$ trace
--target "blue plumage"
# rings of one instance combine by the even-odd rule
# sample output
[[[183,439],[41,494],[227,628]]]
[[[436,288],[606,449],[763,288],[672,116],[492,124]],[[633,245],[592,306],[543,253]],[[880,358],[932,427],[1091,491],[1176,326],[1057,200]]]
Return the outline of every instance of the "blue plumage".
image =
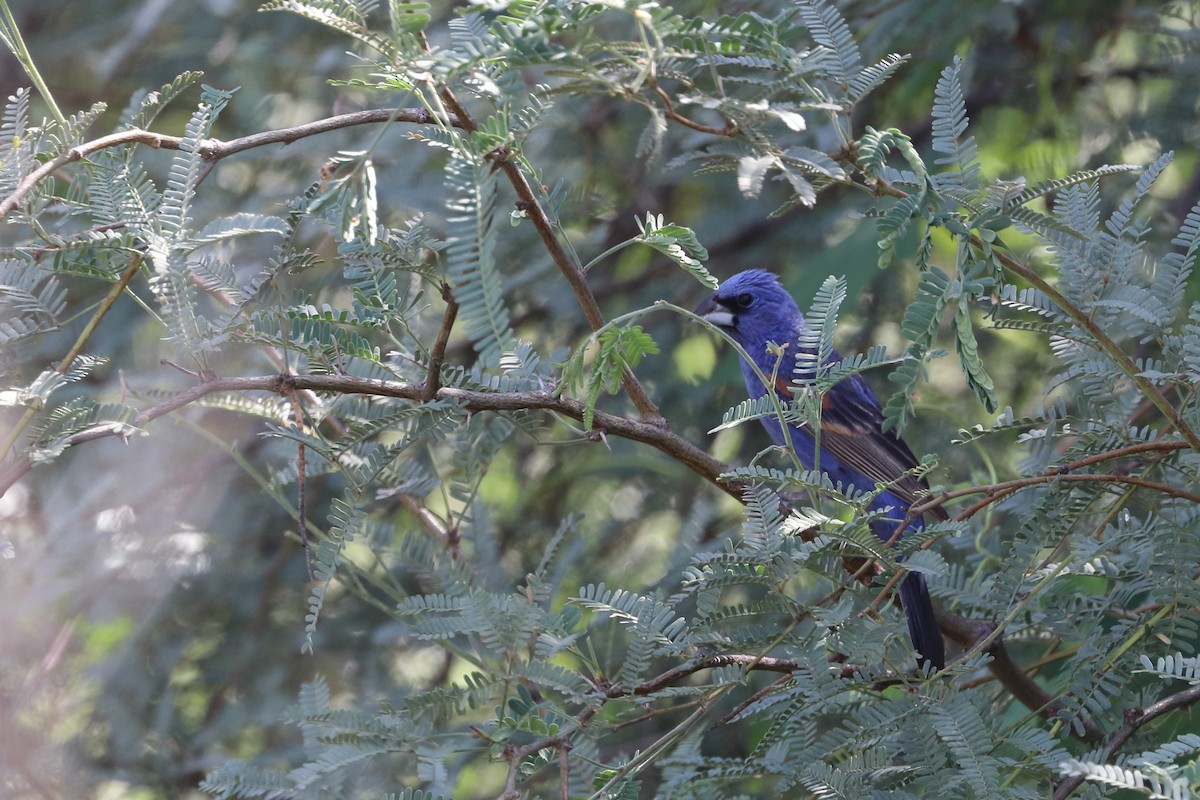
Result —
[[[925,483],[904,473],[919,464],[909,448],[893,433],[882,430],[883,416],[878,400],[860,374],[839,381],[823,398],[820,434],[820,467],[832,480],[867,491],[888,483],[889,489],[879,494],[872,509],[892,508],[887,518],[875,524],[874,533],[885,541],[891,538]],[[729,333],[746,351],[765,376],[778,375],[775,387],[767,387],[748,362],[742,362],[742,371],[751,399],[764,396],[770,388],[785,398],[791,398],[790,385],[795,374],[798,339],[806,324],[797,304],[773,274],[760,270],[747,270],[727,280],[696,312]],[[901,583],[899,592],[913,644],[922,657],[938,668],[944,667],[944,646],[923,575],[911,572]],[[815,440],[809,427],[789,425],[790,443],[801,463],[810,469],[814,466]],[[777,417],[763,418],[763,425],[777,445],[787,446],[789,439]],[[768,342],[787,346],[781,363],[776,370],[777,355],[768,351]],[[946,518],[939,508],[935,516]],[[841,360],[834,351],[832,361]]]

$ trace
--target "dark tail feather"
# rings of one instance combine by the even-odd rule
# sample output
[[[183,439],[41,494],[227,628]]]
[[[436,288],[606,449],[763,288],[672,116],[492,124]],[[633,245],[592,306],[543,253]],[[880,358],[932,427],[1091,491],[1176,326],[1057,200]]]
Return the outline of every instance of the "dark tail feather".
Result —
[[[928,660],[936,669],[943,669],[945,664],[944,641],[937,625],[931,600],[924,578],[920,573],[909,573],[900,585],[899,594],[905,613],[912,642],[923,662]]]

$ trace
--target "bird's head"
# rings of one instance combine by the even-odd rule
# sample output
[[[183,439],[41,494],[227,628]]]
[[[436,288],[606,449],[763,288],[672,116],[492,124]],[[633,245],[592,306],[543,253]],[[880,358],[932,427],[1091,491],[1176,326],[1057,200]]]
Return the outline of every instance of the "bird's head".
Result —
[[[695,313],[711,323],[725,330],[750,353],[756,357],[764,352],[767,341],[783,344],[795,341],[804,323],[803,317],[796,303],[774,274],[758,269],[753,269],[738,273],[721,284],[715,293],[696,309]]]

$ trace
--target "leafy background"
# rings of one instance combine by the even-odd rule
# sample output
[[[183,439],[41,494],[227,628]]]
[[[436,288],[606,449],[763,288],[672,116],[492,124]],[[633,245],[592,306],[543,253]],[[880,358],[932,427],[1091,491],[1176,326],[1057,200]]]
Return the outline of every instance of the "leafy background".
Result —
[[[369,517],[330,588],[309,645],[307,559],[293,538],[295,440],[271,435],[262,418],[235,411],[232,398],[157,420],[146,437],[92,441],[36,468],[0,500],[0,525],[9,545],[0,572],[6,604],[0,703],[4,792],[13,796],[186,797],[229,759],[286,770],[313,758],[315,730],[286,722],[333,706],[363,713],[345,727],[363,729],[380,705],[400,707],[417,692],[462,684],[473,654],[429,638],[396,598],[434,590],[446,575],[412,567],[426,558],[445,571],[404,493],[370,498]],[[1149,164],[1169,150],[1176,156],[1141,204],[1150,251],[1163,253],[1198,195],[1195,4],[864,2],[839,5],[868,61],[896,51],[913,57],[855,110],[854,127],[898,128],[929,156],[935,84],[957,53],[982,176],[1031,185],[1104,164]],[[788,181],[768,181],[748,198],[728,171],[700,174],[671,160],[711,144],[712,135],[669,125],[657,157],[640,157],[650,114],[644,105],[599,92],[557,98],[522,147],[550,188],[562,181],[561,237],[587,260],[636,235],[648,211],[695,230],[718,278],[752,265],[778,271],[805,307],[829,274],[844,275],[848,291],[836,337],[845,353],[880,344],[903,353],[902,321],[919,285],[917,231],[901,239],[895,264],[878,269],[877,197],[845,186],[832,187],[813,208],[792,204]],[[743,506],[674,460],[614,435],[599,441],[560,419],[536,412],[511,420],[482,414],[451,439],[432,438],[416,462],[441,466],[451,515],[463,511],[470,583],[498,595],[514,591],[550,552],[544,579],[556,612],[588,586],[671,592],[694,552],[718,552],[742,533]],[[66,114],[107,101],[89,136],[109,131],[135,91],[162,86],[186,70],[203,69],[203,83],[233,93],[211,132],[221,140],[398,101],[385,93],[329,80],[366,79],[363,48],[339,33],[289,13],[259,13],[257,2],[8,4],[48,84]],[[432,126],[353,127],[242,153],[218,163],[190,204],[194,226],[239,212],[283,216],[337,154],[371,149],[380,224],[400,230],[418,214],[435,242],[454,233],[448,190],[490,177],[467,163],[455,178],[446,151],[410,139]],[[674,432],[726,462],[744,464],[768,442],[753,424],[707,434],[743,396],[734,360],[705,330],[660,311],[637,319],[659,348],[635,369]],[[953,486],[989,483],[1028,471],[1029,450],[1011,434],[951,445],[955,430],[992,422],[952,356],[932,363],[905,435],[917,452],[939,454],[931,482]],[[552,365],[583,344],[589,331],[568,288],[526,223],[504,225],[514,197],[498,186],[495,258],[512,330]],[[87,352],[109,358],[69,389],[82,397],[144,406],[193,382],[161,358],[190,367],[154,317],[125,295],[89,340]],[[412,785],[459,797],[496,796],[503,790],[507,764],[435,736],[420,760],[409,751],[324,775],[310,790],[369,796]],[[768,777],[731,773],[773,734],[770,706],[696,740],[642,777],[641,796],[677,791],[692,768],[731,771],[706,787],[765,797]],[[627,248],[589,270],[588,281],[607,319],[664,300],[690,309],[707,290],[652,248]],[[1000,403],[1021,418],[1045,402],[1060,364],[1044,336],[993,328],[976,305],[979,347]],[[323,212],[332,224],[301,226],[295,250],[312,249],[312,261],[279,275],[277,294],[345,308],[353,301],[338,240],[344,198]],[[4,386],[26,385],[64,354],[109,284],[75,266],[67,324],[2,351]],[[1012,530],[1050,500],[1024,494],[938,544],[945,561],[994,575]],[[1052,748],[1021,707],[968,670],[955,713],[997,714],[1028,738],[1025,751]],[[662,738],[687,713],[664,700],[643,722],[616,727],[591,758],[612,766]],[[1066,638],[1101,579],[1075,574],[1045,592],[1034,626]],[[325,471],[314,446],[307,495],[310,520],[348,519],[345,476]],[[469,715],[446,715],[440,728],[466,737],[505,698],[523,739],[541,699],[508,687]],[[275,366],[255,347],[222,343],[210,362],[221,376],[271,373]],[[771,18],[794,11],[789,4],[676,4],[684,17],[709,19],[744,11]],[[597,623],[588,643],[598,664],[620,670],[627,643],[615,626]],[[163,110],[153,129],[182,135],[201,96],[197,85]],[[239,238],[235,263],[249,272],[277,256],[276,237]],[[1132,683],[1128,667],[1107,693],[1143,705],[1155,699],[1157,683]],[[430,342],[442,317],[435,284],[425,283],[425,299],[437,313],[414,316],[415,338]],[[1194,653],[1195,630],[1190,621],[1153,644],[1164,653]],[[963,793],[996,791],[1007,740]],[[478,358],[465,329],[454,330],[446,364],[469,368]],[[457,8],[430,8],[430,42],[445,46]],[[880,749],[866,749],[862,769],[878,792],[890,788]],[[167,182],[173,155],[144,148],[138,154],[160,187]],[[1101,208],[1110,214],[1138,175],[1106,177]],[[1026,665],[1048,656],[1044,641],[1016,636],[1008,646]],[[948,269],[956,263],[955,244],[940,230],[932,237],[932,262]],[[717,704],[711,723],[775,679],[767,675]],[[1054,772],[1043,764],[1009,786],[1044,794]],[[803,143],[829,153],[841,144],[831,127],[813,124]],[[609,10],[597,26],[606,36],[629,36],[631,15]],[[0,75],[5,98],[29,82],[7,54]],[[1185,560],[1194,519],[1177,519],[1178,546],[1156,558]],[[12,224],[0,236],[5,258],[30,241],[28,229]],[[1191,729],[1172,718],[1145,746],[1165,745]],[[869,705],[852,719],[882,731],[901,730],[898,718],[872,718]],[[1045,258],[1030,238],[1011,234],[1019,254]],[[530,785],[547,797],[556,791],[550,768]],[[1123,581],[1140,557],[1127,550],[1114,574]],[[600,408],[632,415],[626,399],[603,397]],[[1179,289],[1183,308],[1199,295],[1194,278]],[[1092,709],[1116,728],[1120,705]],[[285,429],[291,412],[257,408]],[[868,373],[881,393],[892,389],[881,370]],[[70,208],[46,212],[69,230]],[[155,298],[143,280],[133,290],[144,304]],[[778,529],[763,498],[764,532]],[[802,47],[804,31],[793,26],[788,46]],[[598,590],[594,606],[621,604]],[[953,351],[947,318],[939,342]],[[401,273],[403,292],[423,285]]]

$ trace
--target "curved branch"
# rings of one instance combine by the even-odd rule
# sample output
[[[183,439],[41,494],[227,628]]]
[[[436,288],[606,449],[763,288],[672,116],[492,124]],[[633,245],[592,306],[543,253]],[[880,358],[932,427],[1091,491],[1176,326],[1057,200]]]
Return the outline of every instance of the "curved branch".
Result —
[[[358,125],[383,123],[394,121],[418,124],[431,124],[438,119],[426,109],[408,109],[380,108],[339,115],[296,126],[252,134],[225,142],[215,139],[205,141],[200,150],[201,157],[210,165],[225,157],[251,149],[271,144],[289,144],[302,138]],[[22,198],[37,184],[67,164],[77,162],[96,152],[128,144],[144,144],[157,149],[179,150],[184,138],[140,129],[133,129],[104,136],[71,148],[27,175],[10,195],[0,202],[0,219],[6,218],[17,206]],[[458,119],[452,117],[441,122],[456,127],[460,125]]]
[[[913,505],[909,512],[910,521],[954,499],[984,493],[989,495],[955,516],[956,521],[968,519],[985,506],[998,501],[1027,486],[1058,480],[1065,482],[1113,482],[1142,486],[1200,503],[1200,495],[1180,488],[1129,476],[1098,474],[1072,475],[1073,471],[1092,465],[1147,452],[1160,452],[1164,453],[1192,448],[1188,442],[1178,441],[1158,441],[1139,443],[1087,456],[1057,467],[1053,467],[1040,475],[1014,479],[994,484],[975,486],[942,493],[923,502]]]
[[[130,424],[139,427],[182,408],[210,394],[222,392],[261,391],[284,394],[297,389],[386,396],[421,402],[425,398],[425,384],[362,378],[345,375],[303,375],[281,374],[275,375],[209,379],[195,385],[141,412]],[[599,432],[651,445],[732,496],[741,499],[742,483],[719,480],[728,466],[660,424],[638,420],[596,410],[593,417],[593,428]],[[454,387],[440,387],[433,398],[458,401],[468,412],[539,410],[562,414],[577,421],[584,420],[586,404],[578,400],[541,391],[502,393],[471,390]],[[33,463],[27,455],[6,464],[0,472],[0,496],[32,469]],[[73,434],[65,439],[68,446],[114,436],[127,436],[128,430],[122,426],[102,425]]]
[[[1140,728],[1158,717],[1179,709],[1186,708],[1200,700],[1200,686],[1194,686],[1169,696],[1142,709],[1129,709],[1125,711],[1123,724],[1113,735],[1101,752],[1100,760],[1109,762],[1115,754],[1132,736]],[[1053,795],[1054,800],[1066,800],[1085,780],[1084,776],[1076,775],[1064,780],[1056,786]]]
[[[737,124],[728,120],[723,128],[719,128],[699,123],[679,114],[675,109],[674,104],[669,95],[653,78],[648,78],[647,85],[652,89],[662,102],[665,114],[668,119],[684,126],[700,132],[716,136],[729,137],[734,135],[737,131]]]

